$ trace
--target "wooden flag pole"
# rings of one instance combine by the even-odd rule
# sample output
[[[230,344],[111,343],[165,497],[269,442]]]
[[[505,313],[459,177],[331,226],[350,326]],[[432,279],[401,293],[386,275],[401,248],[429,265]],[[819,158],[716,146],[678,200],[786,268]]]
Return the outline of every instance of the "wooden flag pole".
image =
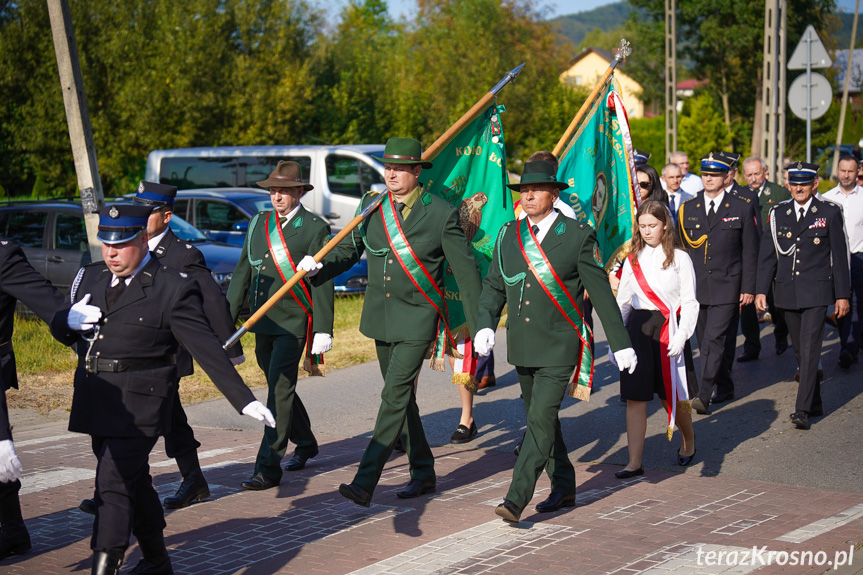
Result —
[[[567,143],[597,98],[600,92],[604,87],[618,64],[631,54],[631,49],[629,43],[625,39],[621,39],[620,44],[615,50],[615,56],[607,69],[584,103],[555,147],[553,151],[554,156],[559,157],[560,153]]]
[[[521,65],[510,71],[490,90],[429,147],[425,151],[422,155],[423,161],[430,161],[468,124],[474,120],[487,106],[499,91],[506,85],[513,82],[525,64]],[[295,274],[253,314],[249,318],[227,341],[223,347],[227,349],[233,345],[246,333],[281,299],[308,273],[301,270]],[[387,194],[381,193],[359,214],[354,217],[347,225],[313,256],[316,262],[320,262],[325,256],[349,234],[370,214],[378,207]]]

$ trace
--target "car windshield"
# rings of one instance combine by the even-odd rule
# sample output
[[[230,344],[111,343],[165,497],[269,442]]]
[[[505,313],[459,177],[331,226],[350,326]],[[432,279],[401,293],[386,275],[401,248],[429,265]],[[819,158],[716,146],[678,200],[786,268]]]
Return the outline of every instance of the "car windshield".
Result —
[[[273,209],[273,207],[268,195],[261,194],[261,197],[251,197],[241,198],[236,201],[248,212],[246,213],[256,214],[262,211],[269,211]]]
[[[182,240],[193,243],[195,242],[208,241],[208,238],[196,228],[175,214],[173,214],[169,224],[170,229]]]

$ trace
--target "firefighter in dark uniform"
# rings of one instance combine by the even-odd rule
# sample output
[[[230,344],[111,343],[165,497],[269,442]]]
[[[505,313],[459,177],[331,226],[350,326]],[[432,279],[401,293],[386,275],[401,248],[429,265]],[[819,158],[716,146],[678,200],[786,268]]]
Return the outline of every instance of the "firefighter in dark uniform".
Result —
[[[134,202],[150,206],[153,210],[147,225],[151,255],[159,260],[162,264],[183,272],[197,281],[201,289],[211,326],[222,341],[226,341],[235,331],[226,299],[210,273],[199,249],[176,236],[169,226],[177,187],[143,181],[139,185]],[[186,507],[195,502],[209,497],[210,492],[199,463],[197,449],[201,445],[195,438],[177,392],[173,411],[171,431],[165,436],[165,450],[168,457],[176,459],[183,481],[175,495],[165,498],[164,505],[168,510]],[[193,360],[188,352],[180,345],[177,354],[178,378],[193,374]],[[234,366],[243,362],[242,347],[239,343],[227,350]],[[95,500],[87,499],[82,502],[79,508],[88,513],[95,514]],[[176,383],[178,391],[179,378]]]
[[[79,363],[75,373],[73,398],[69,422],[70,431],[89,434],[98,463],[96,473],[96,510],[91,547],[94,551],[92,574],[118,574],[132,532],[136,537],[144,557],[130,574],[173,574],[163,537],[165,523],[162,508],[149,474],[148,457],[159,436],[170,432],[178,377],[176,354],[180,343],[188,350],[238,411],[274,426],[271,414],[253,395],[236,372],[204,313],[200,286],[186,274],[163,265],[148,252],[146,225],[153,207],[145,205],[113,205],[100,210],[99,234],[104,261],[88,265],[78,273],[64,307],[53,318],[51,328],[56,338],[67,345],[77,344]]]
[[[762,238],[759,257],[756,304],[761,311],[767,309],[767,294],[775,280],[774,293],[776,306],[784,310],[794,350],[798,361],[800,377],[795,408],[790,421],[799,429],[809,429],[809,416],[824,415],[817,372],[822,346],[825,320],[828,306],[834,303],[837,317],[842,317],[849,312],[850,282],[849,257],[841,208],[831,202],[819,199],[814,191],[818,165],[798,161],[788,169],[789,188],[792,198],[776,205],[770,210],[768,227]]]
[[[740,304],[746,305],[754,300],[758,237],[758,233],[752,207],[741,199],[725,191],[724,180],[730,167],[728,159],[718,154],[711,153],[701,159],[702,180],[705,189],[683,204],[678,213],[678,228],[683,245],[691,257],[696,274],[696,293],[700,308],[696,331],[701,356],[702,374],[698,396],[692,399],[692,406],[699,414],[705,414],[711,401],[718,403],[735,398],[729,363],[725,360],[727,340],[736,331]]]
[[[5,390],[18,387],[17,374],[12,339],[16,301],[20,300],[43,321],[50,321],[63,302],[63,297],[50,283],[30,265],[20,247],[12,241],[0,238],[0,559],[27,552],[31,547],[29,535],[24,523],[18,495],[21,485],[22,467],[14,448],[6,401]]]

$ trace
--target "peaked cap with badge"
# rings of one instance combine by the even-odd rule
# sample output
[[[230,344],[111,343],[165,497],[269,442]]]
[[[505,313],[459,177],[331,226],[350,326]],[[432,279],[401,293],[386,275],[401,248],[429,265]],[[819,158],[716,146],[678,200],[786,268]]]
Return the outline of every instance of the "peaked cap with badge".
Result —
[[[701,174],[725,175],[731,168],[732,160],[726,156],[725,156],[723,152],[710,152],[701,158]]]
[[[256,182],[260,187],[268,189],[274,187],[280,188],[303,187],[303,193],[313,190],[314,186],[304,181],[303,177],[302,168],[299,163],[292,161],[281,160],[266,180]]]
[[[638,166],[646,165],[652,155],[651,153],[645,151],[634,149],[633,152],[633,157],[635,165]]]
[[[788,180],[790,184],[805,184],[813,182],[817,176],[820,166],[817,164],[799,161],[788,166]]]
[[[119,244],[130,240],[146,229],[148,220],[153,210],[152,206],[140,204],[115,204],[102,207],[99,211],[99,221],[97,237],[103,244]]]
[[[155,210],[167,205],[173,207],[178,188],[175,186],[145,181],[141,181],[139,185],[133,201],[137,204],[143,204],[151,206]]]
[[[560,191],[570,187],[567,183],[558,181],[554,165],[549,162],[542,160],[525,162],[520,182],[513,184],[507,184],[507,187],[515,191],[520,192],[522,186],[529,184],[548,183],[555,185]]]

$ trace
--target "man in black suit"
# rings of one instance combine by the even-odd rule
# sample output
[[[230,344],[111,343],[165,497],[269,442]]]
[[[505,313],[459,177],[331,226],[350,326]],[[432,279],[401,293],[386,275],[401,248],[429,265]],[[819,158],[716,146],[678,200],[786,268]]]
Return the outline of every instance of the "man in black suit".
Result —
[[[701,356],[702,374],[698,396],[692,399],[692,406],[699,414],[705,414],[711,401],[718,403],[734,398],[734,389],[730,369],[724,358],[728,340],[736,330],[740,304],[752,303],[754,296],[758,235],[751,206],[739,198],[726,192],[723,183],[730,166],[729,160],[719,154],[712,153],[702,158],[701,170],[704,190],[681,206],[679,218],[682,243],[692,259],[696,274],[696,294],[701,306],[696,330]]]
[[[43,321],[50,321],[63,302],[63,297],[50,283],[30,265],[20,247],[12,241],[0,238],[0,559],[27,552],[31,547],[30,538],[23,520],[18,493],[21,486],[20,480],[23,469],[15,451],[7,409],[5,390],[18,387],[17,374],[12,339],[16,302],[20,300]]]
[[[772,207],[769,217],[769,228],[762,236],[759,259],[756,304],[761,311],[767,309],[767,294],[775,280],[775,300],[777,307],[784,310],[800,373],[795,409],[790,421],[799,429],[808,429],[810,415],[824,415],[817,371],[823,340],[824,324],[828,306],[834,303],[837,317],[844,317],[849,312],[850,280],[848,252],[842,212],[837,204],[822,200],[814,193],[818,164],[799,162],[788,168],[789,186],[792,198]]]
[[[198,282],[161,263],[149,253],[146,226],[153,207],[145,205],[115,205],[101,209],[98,238],[102,243],[103,260],[80,269],[65,304],[55,315],[50,328],[57,339],[68,345],[76,344],[79,362],[74,379],[74,393],[69,422],[70,431],[89,434],[98,463],[96,474],[96,510],[91,547],[94,551],[92,574],[99,575],[118,574],[131,533],[135,533],[143,558],[130,574],[173,574],[163,535],[165,524],[162,508],[149,474],[148,457],[158,438],[170,430],[178,372],[176,354],[180,343],[192,354],[237,411],[275,426],[272,415],[251,393],[233,367],[203,310],[203,300]]]

